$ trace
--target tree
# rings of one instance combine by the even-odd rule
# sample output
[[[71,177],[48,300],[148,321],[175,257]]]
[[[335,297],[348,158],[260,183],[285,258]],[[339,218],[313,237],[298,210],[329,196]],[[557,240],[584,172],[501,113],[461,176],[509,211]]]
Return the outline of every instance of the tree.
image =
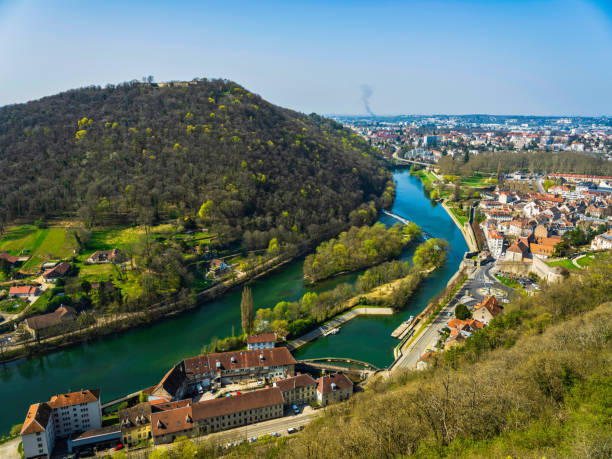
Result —
[[[254,318],[254,308],[251,290],[248,286],[243,289],[241,303],[241,319],[243,332],[248,335],[250,334],[253,328]]]
[[[459,201],[461,197],[461,181],[462,180],[458,179],[455,181],[455,185],[453,195],[453,200],[455,201]]]
[[[455,311],[455,316],[457,319],[464,320],[470,318],[471,318],[472,315],[469,309],[463,304],[461,303],[456,306]]]

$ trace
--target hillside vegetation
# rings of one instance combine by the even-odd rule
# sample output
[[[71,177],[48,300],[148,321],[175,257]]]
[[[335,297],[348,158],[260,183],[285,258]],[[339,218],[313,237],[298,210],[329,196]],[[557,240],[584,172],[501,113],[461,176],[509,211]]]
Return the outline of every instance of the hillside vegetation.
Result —
[[[233,82],[222,80],[198,80],[189,85],[164,87],[129,82],[117,86],[81,88],[28,103],[0,108],[0,168],[3,178],[0,184],[0,227],[18,218],[32,220],[52,216],[77,216],[88,226],[115,224],[148,224],[171,218],[197,217],[225,242],[242,240],[247,248],[264,248],[275,237],[281,242],[294,242],[306,239],[320,240],[338,232],[349,222],[355,225],[373,221],[372,207],[390,205],[394,197],[391,176],[383,167],[378,153],[357,136],[333,121],[314,115],[308,116],[272,105]]]

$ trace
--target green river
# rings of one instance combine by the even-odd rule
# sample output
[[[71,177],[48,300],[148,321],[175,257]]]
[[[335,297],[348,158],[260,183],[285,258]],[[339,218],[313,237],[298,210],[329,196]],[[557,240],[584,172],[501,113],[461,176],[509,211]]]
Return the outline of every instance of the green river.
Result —
[[[221,338],[240,331],[240,288],[212,302],[184,314],[149,327],[107,336],[91,343],[77,345],[45,355],[20,360],[0,366],[0,401],[5,413],[0,419],[0,432],[7,432],[11,425],[22,422],[28,407],[31,403],[48,400],[53,394],[79,390],[83,388],[100,388],[103,402],[155,384],[171,366],[181,359],[198,354],[201,347],[215,337]],[[433,206],[425,196],[419,179],[411,176],[406,168],[393,173],[397,184],[397,196],[393,208],[393,213],[415,222],[433,236],[447,239],[451,247],[446,265],[427,279],[403,311],[393,316],[358,318],[344,325],[339,334],[319,339],[296,351],[296,359],[320,357],[350,357],[382,367],[388,366],[393,360],[392,349],[399,342],[389,335],[403,320],[422,311],[430,298],[439,292],[456,271],[467,246],[459,230],[441,206]],[[281,300],[297,300],[307,291],[325,291],[342,282],[354,282],[359,273],[348,274],[320,284],[312,288],[305,288],[302,279],[302,260],[300,259],[251,284],[255,307],[272,307]],[[391,217],[383,215],[380,220],[387,224],[396,223]],[[404,252],[402,258],[411,259],[413,248]]]

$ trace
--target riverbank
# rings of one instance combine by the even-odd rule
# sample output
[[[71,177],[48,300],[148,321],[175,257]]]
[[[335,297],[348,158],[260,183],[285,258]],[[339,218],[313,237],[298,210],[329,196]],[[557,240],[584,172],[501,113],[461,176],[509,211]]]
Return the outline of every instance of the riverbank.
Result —
[[[129,313],[123,313],[110,318],[104,317],[97,319],[96,323],[88,327],[72,331],[67,333],[38,340],[34,339],[5,349],[0,359],[0,363],[6,363],[32,356],[41,355],[79,344],[95,340],[108,335],[124,332],[136,328],[149,326],[158,322],[192,310],[217,299],[229,291],[247,282],[255,280],[269,274],[300,257],[310,249],[305,250],[287,258],[275,258],[265,262],[248,273],[244,273],[234,279],[228,279],[196,294],[195,300],[189,298],[170,302],[159,303],[148,309]]]
[[[467,228],[469,225],[469,221],[462,225],[447,205],[445,201],[441,201],[441,205],[445,210],[457,226],[461,232],[469,248],[469,252],[478,251],[478,247],[476,243],[475,236],[472,231],[470,226],[469,231]]]

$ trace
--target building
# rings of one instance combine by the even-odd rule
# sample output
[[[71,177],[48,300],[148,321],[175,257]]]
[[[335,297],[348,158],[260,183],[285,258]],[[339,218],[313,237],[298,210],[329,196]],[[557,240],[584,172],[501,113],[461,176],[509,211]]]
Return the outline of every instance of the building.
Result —
[[[9,297],[14,298],[26,298],[32,296],[36,296],[40,294],[40,290],[38,286],[28,285],[22,286],[14,286],[10,287],[9,292]]]
[[[272,348],[275,347],[276,339],[276,333],[264,333],[266,334],[252,335],[247,336],[247,350]]]
[[[353,383],[343,373],[335,373],[337,374],[323,376],[317,380],[317,400],[323,407],[331,403],[346,400],[353,394]]]
[[[227,273],[231,270],[230,266],[226,264],[224,260],[218,259],[213,259],[210,263],[210,267],[207,276],[215,278],[223,275]]]
[[[22,440],[23,448],[23,452],[26,459],[33,458],[43,458],[47,459],[51,457],[55,440],[55,434],[52,416],[52,411],[47,403],[37,403],[30,406],[20,433]]]
[[[489,250],[494,258],[499,258],[502,253],[504,245],[504,237],[498,231],[493,229],[490,229],[485,233]]]
[[[273,348],[206,354],[186,359],[180,362],[167,373],[159,384],[155,387],[150,396],[149,400],[162,399],[168,401],[182,399],[188,393],[195,391],[198,384],[206,388],[240,381],[253,380],[274,380],[294,375],[296,361],[286,347]]]
[[[281,391],[283,396],[285,406],[295,404],[308,404],[314,402],[317,398],[317,381],[307,374],[298,374],[297,376],[279,380],[274,383],[274,387],[278,387]]]
[[[0,252],[0,260],[3,260],[11,267],[15,266],[18,262],[19,260],[18,258],[11,255],[6,252]]]
[[[475,306],[472,312],[473,319],[486,325],[488,325],[492,319],[501,313],[502,308],[495,296],[491,295],[484,300],[480,303]]]
[[[115,249],[103,251],[97,251],[92,254],[86,261],[86,263],[90,264],[121,263],[127,260],[127,258],[119,249],[115,248]]]
[[[49,458],[52,454],[56,438],[65,438],[77,433],[81,433],[88,430],[101,428],[102,416],[99,394],[99,390],[84,390],[78,392],[55,395],[47,402],[39,403],[31,405],[26,415],[21,431],[25,458]]]
[[[56,283],[57,279],[65,276],[69,271],[71,267],[70,263],[65,262],[61,262],[54,267],[47,270],[43,273],[43,279],[47,282]]]
[[[527,255],[529,251],[528,247],[521,241],[517,241],[510,246],[506,251],[505,261],[512,261],[521,262]]]
[[[144,402],[124,410],[119,411],[119,418],[121,433],[121,440],[124,445],[133,446],[143,441],[151,438],[151,421],[152,409],[150,403]]]
[[[74,433],[102,427],[102,413],[100,401],[100,393],[99,389],[94,389],[64,394],[54,395],[47,404],[51,407],[53,414],[53,419],[56,436],[58,438],[67,437]]]
[[[199,402],[169,410],[152,413],[151,418],[151,426],[152,436],[155,444],[172,443],[177,436],[184,436],[193,437],[238,427],[283,416],[283,397],[280,389],[275,387],[242,394]]]
[[[88,430],[68,439],[67,443],[68,453],[72,452],[76,448],[81,449],[86,448],[90,448],[94,446],[98,448],[98,450],[111,448],[121,442],[121,431],[118,425],[112,425]]]
[[[72,325],[76,319],[77,315],[76,311],[71,306],[60,306],[53,312],[27,318],[24,322],[26,330],[30,332],[35,337],[47,336],[52,334],[63,327],[68,327]]]
[[[591,245],[591,250],[607,250],[612,249],[612,231],[609,231],[606,233],[598,235],[592,240]]]

